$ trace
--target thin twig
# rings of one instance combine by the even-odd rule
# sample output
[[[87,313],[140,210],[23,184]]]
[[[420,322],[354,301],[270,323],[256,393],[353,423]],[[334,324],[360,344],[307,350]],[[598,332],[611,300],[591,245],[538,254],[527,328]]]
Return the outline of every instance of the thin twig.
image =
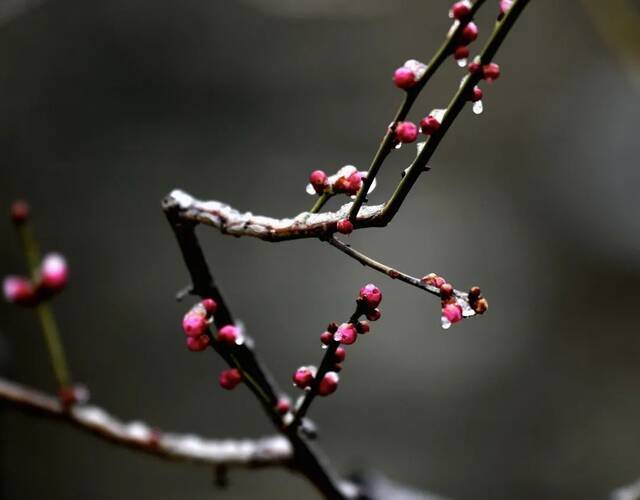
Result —
[[[281,436],[273,436],[257,439],[244,439],[240,440],[226,439],[216,440],[208,439],[192,434],[169,433],[155,429],[140,421],[125,423],[98,406],[81,405],[65,408],[58,399],[34,389],[0,378],[0,400],[8,401],[25,411],[47,417],[59,419],[115,444],[136,449],[161,458],[212,466],[256,467],[281,466],[287,463],[292,457],[292,449],[288,440]]]

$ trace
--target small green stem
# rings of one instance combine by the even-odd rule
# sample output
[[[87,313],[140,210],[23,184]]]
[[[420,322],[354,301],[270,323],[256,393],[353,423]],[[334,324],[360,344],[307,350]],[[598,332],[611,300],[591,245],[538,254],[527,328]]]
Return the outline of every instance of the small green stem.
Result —
[[[61,340],[59,332],[52,309],[48,302],[44,301],[37,305],[36,310],[54,372],[59,388],[64,388],[69,386],[71,382],[70,372]],[[30,275],[33,282],[37,282],[39,278],[40,256],[38,245],[29,221],[18,224],[18,231],[22,244]]]
[[[333,194],[326,192],[324,192],[317,200],[313,207],[309,210],[309,213],[318,213],[319,211],[325,204],[333,195]]]

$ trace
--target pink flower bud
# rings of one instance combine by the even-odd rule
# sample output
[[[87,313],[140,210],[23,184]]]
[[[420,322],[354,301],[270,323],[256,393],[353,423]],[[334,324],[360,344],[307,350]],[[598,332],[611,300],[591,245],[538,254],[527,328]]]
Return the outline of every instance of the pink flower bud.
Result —
[[[468,1],[461,1],[454,3],[451,9],[451,16],[455,19],[459,20],[464,18],[468,16],[471,11],[471,7]]]
[[[481,70],[481,65],[477,62],[470,62],[468,65],[468,71],[472,74],[474,74]]]
[[[352,223],[347,219],[341,219],[341,220],[337,222],[337,231],[343,234],[349,234],[353,231],[354,227]]]
[[[362,287],[359,292],[359,296],[363,301],[368,308],[373,309],[377,307],[381,302],[383,296],[381,290],[375,285],[370,283]]]
[[[414,72],[409,69],[405,67],[399,67],[395,72],[393,78],[394,84],[398,87],[406,90],[412,87],[416,84],[416,76]]]
[[[349,323],[344,323],[339,326],[337,331],[334,335],[334,340],[341,343],[346,345],[350,345],[356,342],[357,338],[357,331],[353,324]]]
[[[292,378],[295,385],[300,388],[303,389],[309,386],[312,382],[314,378],[314,373],[310,367],[302,366],[295,371]]]
[[[366,313],[366,318],[370,321],[376,321],[380,319],[381,315],[381,314],[380,310],[376,308]]]
[[[44,256],[40,270],[40,286],[51,292],[57,292],[62,290],[66,284],[68,279],[68,270],[66,262],[62,255],[55,253],[51,253]]]
[[[336,350],[335,355],[335,359],[336,363],[341,363],[346,357],[346,350],[342,347],[338,347]]]
[[[35,291],[30,281],[24,277],[16,276],[6,276],[3,281],[3,292],[6,300],[11,303],[24,306],[34,305],[37,303],[37,299]]]
[[[325,189],[327,185],[327,181],[328,177],[324,171],[320,170],[315,170],[310,174],[309,181],[313,187],[317,194],[321,194]]]
[[[336,372],[330,371],[325,374],[319,385],[318,390],[318,394],[322,396],[326,396],[333,393],[337,388],[339,380],[339,376]]]
[[[483,73],[485,80],[489,83],[491,83],[499,78],[500,74],[500,68],[498,64],[494,63],[490,63],[483,66]]]
[[[450,304],[445,305],[442,309],[442,314],[451,324],[458,322],[462,319],[462,311],[460,306],[456,304]]]
[[[230,390],[234,389],[242,380],[242,375],[240,371],[235,368],[222,371],[219,376],[219,383],[221,387],[225,389]]]
[[[202,335],[198,336],[188,336],[186,339],[186,344],[188,349],[193,352],[199,352],[203,351],[208,347],[210,343],[210,338],[206,335]]]
[[[368,322],[366,321],[359,321],[356,325],[356,329],[359,334],[365,334],[369,332],[370,331],[370,327]]]
[[[332,339],[333,339],[333,333],[329,332],[330,331],[326,331],[321,334],[320,339],[323,345],[328,345],[330,344]]]
[[[277,412],[281,415],[283,415],[289,412],[291,408],[291,404],[289,399],[286,397],[281,397],[278,401],[275,408]]]
[[[430,135],[434,133],[440,128],[440,123],[434,116],[430,115],[420,121],[421,132],[426,135]]]
[[[472,102],[476,102],[482,99],[483,95],[483,93],[481,89],[477,86],[475,86],[472,91],[472,93],[470,99]]]
[[[218,307],[218,306],[214,299],[210,298],[204,298],[201,303],[207,313],[207,314],[211,315],[215,313]]]
[[[477,39],[479,31],[477,25],[473,22],[469,22],[463,29],[461,33],[461,37],[463,42],[467,44]]]
[[[30,209],[29,205],[25,202],[21,200],[17,200],[11,205],[10,212],[11,218],[14,224],[18,225],[24,223],[29,217],[30,213]]]
[[[513,0],[501,0],[499,4],[500,13],[499,11],[498,21],[499,20],[501,20],[504,16],[509,11],[513,4]]]
[[[208,324],[205,316],[195,311],[191,310],[183,317],[182,326],[183,330],[185,334],[189,337],[200,337],[206,332]]]
[[[348,181],[348,186],[346,189],[347,194],[354,196],[356,196],[362,185],[362,181],[363,173],[359,172],[355,172],[349,176]]]
[[[455,60],[460,60],[469,58],[470,52],[467,46],[460,46],[455,49],[453,56],[454,55]],[[462,66],[464,66],[464,63],[462,63]]]
[[[430,273],[430,274],[425,276],[420,280],[427,285],[432,286],[438,288],[440,288],[446,281],[443,277],[439,276],[434,273]]]
[[[440,288],[440,295],[443,300],[445,300],[451,297],[453,293],[453,287],[452,285],[448,283],[444,283]]]
[[[398,122],[395,131],[395,136],[398,141],[402,143],[409,143],[413,142],[417,139],[418,133],[418,127],[414,123],[407,121],[403,122]]]
[[[224,325],[218,332],[217,337],[217,341],[232,345],[235,345],[237,339],[239,338],[240,334],[238,327],[231,325]]]

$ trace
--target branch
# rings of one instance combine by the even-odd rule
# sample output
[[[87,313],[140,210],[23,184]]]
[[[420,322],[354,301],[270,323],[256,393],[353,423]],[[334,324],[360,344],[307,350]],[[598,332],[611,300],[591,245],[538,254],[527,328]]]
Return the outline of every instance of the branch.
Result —
[[[333,246],[362,264],[380,272],[386,275],[392,279],[397,279],[413,286],[433,295],[440,297],[441,293],[439,288],[433,285],[428,284],[423,279],[417,278],[397,270],[371,258],[365,254],[354,249],[349,245],[333,237],[326,240],[329,244]],[[483,312],[475,311],[468,293],[454,289],[453,294],[456,298],[458,304],[462,307],[463,315],[467,318]]]
[[[220,440],[207,439],[191,434],[181,434],[161,432],[140,421],[125,423],[98,406],[78,405],[66,409],[58,399],[34,389],[0,378],[0,399],[10,402],[25,411],[64,421],[78,428],[118,445],[143,451],[160,458],[211,466],[264,467],[286,464],[292,458],[292,449],[288,440],[280,436],[274,436],[253,440],[249,439],[237,440],[228,439]]]
[[[326,237],[336,232],[337,222],[347,217],[352,203],[344,204],[338,211],[315,214],[311,212],[303,212],[293,218],[278,219],[265,216],[255,215],[250,212],[241,212],[226,204],[216,201],[202,201],[181,190],[174,190],[166,197],[165,204],[170,203],[176,206],[177,215],[181,220],[204,224],[218,229],[221,233],[238,237],[246,236],[258,238],[266,241],[275,242],[297,239]],[[357,228],[367,227],[380,226],[379,219],[383,209],[382,205],[362,207],[357,220]]]
[[[270,375],[254,353],[252,342],[248,338],[242,345],[231,347],[212,341],[211,346],[232,366],[240,370],[247,385],[261,403],[265,411],[274,425],[289,441],[293,450],[293,458],[287,463],[291,469],[299,472],[309,479],[326,498],[335,499],[354,498],[357,494],[357,488],[352,484],[339,478],[308,440],[294,428],[286,426],[282,417],[276,410],[279,392]],[[212,298],[219,304],[214,318],[218,327],[234,322],[232,315],[213,279],[195,234],[196,219],[183,218],[183,207],[184,197],[175,191],[163,201],[163,209],[174,232],[193,283],[190,292],[203,298]]]
[[[382,141],[373,159],[363,183],[349,212],[349,219],[354,222],[362,205],[366,200],[366,196],[381,166],[394,147],[395,130],[398,123],[405,120],[412,106],[422,90],[443,63],[454,52],[460,34],[466,24],[456,21],[457,27],[449,32],[446,39],[428,64],[425,73],[415,85],[407,90],[404,100],[397,112]],[[467,20],[470,21],[486,0],[476,0],[473,4]]]

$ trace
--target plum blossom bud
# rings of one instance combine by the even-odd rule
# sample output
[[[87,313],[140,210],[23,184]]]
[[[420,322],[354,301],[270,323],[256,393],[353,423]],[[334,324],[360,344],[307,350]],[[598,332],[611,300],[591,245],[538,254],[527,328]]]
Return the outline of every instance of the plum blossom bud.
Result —
[[[356,329],[359,334],[365,334],[369,332],[370,331],[370,327],[368,321],[359,321],[356,325]]]
[[[3,285],[3,291],[5,299],[10,303],[25,306],[33,305],[37,302],[36,293],[30,281],[26,278],[19,276],[8,276],[4,278]]]
[[[26,202],[21,200],[17,200],[11,205],[10,212],[11,218],[15,225],[19,225],[24,223],[29,218],[30,212],[30,207]]]
[[[461,36],[463,43],[468,43],[472,42],[477,39],[479,31],[477,26],[474,22],[470,22],[462,29]]]
[[[309,181],[316,193],[320,194],[326,190],[328,177],[324,171],[320,170],[315,170],[310,174]]]
[[[477,86],[475,86],[472,91],[472,93],[470,97],[471,102],[476,102],[481,100],[483,96],[483,91]]]
[[[500,0],[499,5],[499,9],[500,9],[499,13],[498,20],[501,20],[506,14],[509,11],[513,4],[513,0]]]
[[[211,315],[215,313],[218,307],[218,306],[214,299],[210,298],[204,298],[201,303],[207,313],[207,314]]]
[[[193,352],[200,352],[205,350],[210,344],[210,340],[208,335],[201,335],[199,336],[188,336],[186,339],[186,344],[188,349]]]
[[[395,130],[395,134],[396,140],[402,143],[412,143],[417,139],[418,135],[418,127],[414,123],[409,121],[399,122],[398,123]]]
[[[277,412],[281,415],[283,415],[289,412],[291,408],[291,403],[288,397],[281,397],[278,401],[275,408]]]
[[[357,331],[352,323],[344,323],[339,326],[337,331],[334,335],[334,340],[341,343],[346,345],[350,345],[356,342],[357,338]]]
[[[421,132],[426,135],[430,135],[436,132],[440,128],[440,123],[438,119],[431,115],[426,116],[428,117],[423,118],[420,122]]]
[[[498,64],[494,63],[490,63],[483,66],[483,73],[485,80],[489,83],[491,83],[499,78],[500,74],[500,68]]]
[[[347,194],[354,196],[356,195],[362,186],[362,179],[365,173],[359,172],[355,172],[349,176],[348,181],[348,185],[346,189]]]
[[[217,338],[218,341],[226,344],[235,345],[237,341],[240,337],[240,331],[238,327],[234,325],[229,324],[224,326],[218,331]]]
[[[325,345],[329,345],[333,339],[333,333],[332,333],[328,331],[324,331],[320,336],[321,343]]]
[[[430,273],[429,275],[424,276],[421,280],[424,284],[435,287],[439,289],[446,281],[443,277],[439,276],[434,273]]]
[[[326,396],[333,393],[337,388],[339,380],[339,377],[337,373],[332,371],[328,371],[324,376],[319,385],[318,390],[318,394],[322,396]]]
[[[376,308],[366,313],[366,318],[370,321],[376,321],[380,319],[381,315],[381,314],[380,310]]]
[[[338,327],[338,325],[334,322],[330,322],[327,327],[327,331],[331,333],[335,333],[337,331]]]
[[[303,389],[309,386],[312,382],[315,376],[314,371],[310,367],[306,366],[302,366],[297,369],[294,373],[292,378],[295,385],[300,388]]]
[[[346,357],[346,350],[342,347],[337,347],[336,351],[334,356],[336,363],[341,363]]]
[[[405,67],[400,67],[394,72],[393,81],[395,85],[399,88],[406,90],[410,88],[415,85],[416,81],[416,77],[415,73],[411,70]]]
[[[347,219],[341,219],[341,220],[337,222],[337,231],[343,234],[349,234],[353,231],[354,227],[352,223]]]
[[[230,390],[234,389],[242,380],[242,375],[240,371],[235,368],[222,371],[219,376],[219,383],[221,387],[225,389]]]
[[[474,310],[477,314],[482,314],[486,312],[488,308],[488,303],[486,299],[484,298],[479,298],[472,306]]]
[[[449,323],[453,324],[462,320],[462,311],[460,306],[456,304],[450,303],[445,305],[442,309],[442,313],[443,317],[447,319]]]
[[[458,20],[462,19],[468,16],[471,12],[471,5],[469,1],[461,1],[454,3],[451,9],[451,17]]]
[[[50,292],[57,292],[62,290],[66,284],[68,279],[68,270],[66,261],[63,256],[57,253],[51,253],[44,256],[40,270],[40,281],[39,286]]]
[[[473,61],[468,64],[468,69],[469,73],[474,74],[480,71],[481,70],[481,66],[479,62]]]
[[[182,325],[183,330],[185,334],[189,337],[200,337],[206,332],[208,325],[207,321],[205,316],[194,310],[190,310],[183,318]]]
[[[451,297],[453,293],[453,286],[449,283],[444,283],[440,288],[440,295],[443,301]]]
[[[367,308],[372,309],[376,308],[381,302],[383,296],[381,290],[375,285],[370,283],[362,287],[359,292],[359,296],[363,301],[367,307]]]
[[[463,45],[456,48],[453,55],[454,55],[454,59],[458,60],[465,60],[469,57],[470,53],[469,48]],[[464,66],[464,61],[462,64],[463,68]]]

